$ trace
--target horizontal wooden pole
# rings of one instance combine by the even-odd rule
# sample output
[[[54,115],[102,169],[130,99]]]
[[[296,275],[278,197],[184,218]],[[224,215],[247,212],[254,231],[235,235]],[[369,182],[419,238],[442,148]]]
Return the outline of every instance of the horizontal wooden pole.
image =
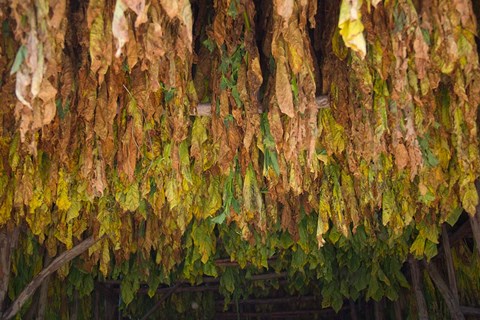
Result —
[[[238,304],[247,304],[264,305],[283,304],[294,303],[305,302],[309,302],[322,299],[321,297],[309,296],[286,296],[288,297],[274,298],[270,298],[246,299],[238,300]],[[223,305],[225,304],[225,300],[216,300],[215,302],[218,304]],[[237,303],[235,301],[231,301],[226,304],[230,305]]]
[[[204,103],[197,105],[195,109],[191,114],[193,116],[203,116],[210,117],[212,113],[212,105],[209,103]],[[330,107],[330,101],[328,97],[329,96],[325,96],[321,95],[323,96],[317,96],[316,98],[316,102],[318,109],[325,109]],[[262,113],[263,111],[258,109],[258,113]]]
[[[243,312],[240,314],[242,318],[249,317],[258,318],[274,318],[278,319],[295,318],[308,315],[315,315],[313,314],[321,315],[326,317],[328,316],[333,317],[336,313],[332,308],[328,308],[326,309],[313,309],[303,310],[279,311],[275,311],[249,312]],[[214,316],[218,319],[238,319],[239,314],[235,312],[219,312]],[[346,310],[349,308],[347,307],[341,309]]]
[[[464,315],[471,316],[476,316],[480,317],[480,308],[465,306],[460,306],[460,309]]]

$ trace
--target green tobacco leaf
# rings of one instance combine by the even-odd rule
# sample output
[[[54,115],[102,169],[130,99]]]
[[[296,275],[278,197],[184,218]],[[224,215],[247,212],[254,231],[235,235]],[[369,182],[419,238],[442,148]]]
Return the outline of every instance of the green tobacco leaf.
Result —
[[[21,65],[25,59],[27,54],[27,49],[25,45],[22,45],[18,50],[13,64],[11,69],[10,74],[11,75],[15,74],[20,68]]]
[[[140,194],[138,189],[138,185],[137,183],[133,183],[128,187],[127,188],[125,196],[125,209],[133,212],[139,207],[140,201]]]

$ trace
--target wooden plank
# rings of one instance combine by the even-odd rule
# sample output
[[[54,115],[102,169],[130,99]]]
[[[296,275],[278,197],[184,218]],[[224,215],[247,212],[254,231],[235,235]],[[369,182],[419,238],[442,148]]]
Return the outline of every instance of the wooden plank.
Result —
[[[246,304],[263,305],[286,304],[292,304],[302,302],[309,302],[321,299],[314,296],[286,296],[288,297],[272,298],[266,298],[246,299],[238,300],[238,304]],[[225,304],[225,300],[216,300],[215,303],[223,306]],[[235,301],[231,301],[226,304],[231,305],[235,304]]]
[[[459,304],[455,300],[452,293],[449,289],[446,283],[444,282],[440,273],[433,262],[428,264],[426,261],[422,261],[427,271],[433,282],[441,294],[444,299],[453,320],[466,320],[461,310]]]
[[[194,116],[204,116],[209,117],[211,116],[212,106],[210,103],[204,103],[196,106],[195,110],[192,111],[191,115]],[[330,107],[330,101],[328,97],[329,96],[319,96],[317,97],[316,98],[316,102],[318,109],[325,109]],[[257,113],[262,113],[263,111],[259,109]]]
[[[383,302],[385,301],[382,299],[379,301],[374,301],[374,312],[375,320],[383,320],[385,319]]]
[[[356,309],[355,302],[351,299],[349,299],[350,315],[351,320],[358,320],[358,317]]]
[[[464,315],[472,316],[476,316],[480,317],[480,308],[464,306],[460,306],[460,309]]]
[[[43,282],[40,287],[39,302],[38,309],[37,320],[44,320],[45,318],[46,309],[48,302],[48,291],[50,279],[50,277],[47,277]],[[47,250],[45,250],[44,257],[44,267],[48,266],[51,262],[52,259],[49,255]]]
[[[308,315],[313,315],[315,314],[324,316],[328,316],[332,317],[336,315],[335,311],[330,308],[326,309],[312,309],[306,310],[284,311],[257,312],[244,312],[240,314],[241,318],[244,319],[248,317],[261,317],[262,319],[267,318],[276,318],[285,319],[289,317],[298,317]],[[217,313],[215,317],[217,319],[237,319],[239,315],[235,312],[223,312],[221,313]]]
[[[159,307],[160,309],[161,304],[176,291],[179,286],[179,284],[176,284],[176,285],[170,288],[170,290],[163,295],[162,296],[157,302],[141,319],[142,320],[147,320]]]
[[[445,222],[442,226],[442,243],[447,270],[449,285],[451,291],[456,304],[459,305],[459,300],[458,291],[453,260],[449,238]]]
[[[480,256],[480,201],[476,208],[476,213],[474,217],[470,216],[470,220],[472,231],[476,246],[478,255]],[[478,195],[480,196],[480,180],[477,180],[475,183]]]
[[[417,260],[410,255],[408,260],[410,267],[411,279],[413,287],[417,305],[418,313],[418,320],[429,320],[428,313],[426,303],[423,293],[421,282],[421,275]]]
[[[0,278],[3,281],[0,281],[0,319],[2,316],[2,309],[8,290],[8,286],[11,273],[10,271],[11,267],[11,256],[17,244],[18,240],[19,230],[17,227],[10,231],[7,227],[2,227],[0,230]]]
[[[403,319],[402,314],[402,309],[400,303],[400,298],[393,302],[394,306],[394,312],[395,320],[401,320]]]

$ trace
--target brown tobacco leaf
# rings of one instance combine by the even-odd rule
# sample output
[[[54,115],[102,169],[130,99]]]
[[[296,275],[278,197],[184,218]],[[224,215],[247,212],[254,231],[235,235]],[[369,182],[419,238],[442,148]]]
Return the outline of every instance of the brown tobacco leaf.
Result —
[[[109,12],[111,8],[105,7],[104,0],[95,0],[90,2],[87,11],[87,23],[89,31],[89,43],[88,48],[91,61],[91,70],[94,74],[98,73],[100,85],[102,83],[105,75],[112,61],[112,32],[111,23],[108,19],[108,15],[104,11]]]
[[[289,76],[288,76],[286,67],[285,65],[286,61],[284,56],[280,56],[277,60],[277,65],[275,79],[275,87],[277,102],[279,107],[281,111],[289,117],[292,118],[295,116],[295,112],[293,102],[293,95],[290,86]]]
[[[399,143],[395,148],[395,163],[399,170],[401,170],[405,168],[408,164],[409,160],[409,155],[407,150],[403,144]]]
[[[128,27],[127,20],[125,16],[125,11],[127,10],[127,6],[123,0],[117,0],[115,5],[114,14],[112,22],[112,33],[117,41],[117,50],[115,54],[117,58],[121,56],[123,46],[127,43],[129,39],[128,34]]]
[[[133,11],[136,13],[137,17],[135,21],[135,27],[137,28],[148,20],[147,14],[149,6],[150,5],[146,5],[145,0],[123,0],[128,7]]]
[[[182,23],[181,31],[177,34],[179,42],[185,42],[186,46],[191,53],[192,47],[193,35],[192,31],[193,25],[192,13],[190,4],[190,0],[160,0],[161,4],[163,8],[166,12],[170,19],[177,19]]]
[[[130,121],[127,126],[121,142],[121,146],[118,155],[118,161],[119,171],[124,173],[129,180],[133,182],[135,170],[137,157],[137,146],[133,132],[133,125]]]
[[[413,44],[415,55],[415,62],[417,70],[417,75],[420,80],[424,78],[427,74],[427,72],[429,65],[429,53],[428,55],[429,48],[420,29],[421,28],[416,28],[415,35],[415,41],[414,39]]]
[[[294,0],[274,0],[274,7],[276,11],[276,13],[280,16],[287,22],[290,18],[291,17],[293,12]]]
[[[135,23],[135,28],[139,28],[142,24],[148,21],[147,13],[149,5],[145,5],[145,0],[117,0],[115,7],[114,12],[112,23],[112,35],[116,38],[117,42],[117,50],[115,55],[118,59],[122,53],[122,49],[125,44],[129,42],[131,32],[128,25],[127,19],[125,16],[125,11],[129,8],[136,13],[137,17]]]
[[[38,97],[43,101],[43,108],[42,121],[38,128],[42,127],[42,126],[50,123],[54,119],[56,112],[55,98],[57,93],[57,89],[47,80],[42,82]]]

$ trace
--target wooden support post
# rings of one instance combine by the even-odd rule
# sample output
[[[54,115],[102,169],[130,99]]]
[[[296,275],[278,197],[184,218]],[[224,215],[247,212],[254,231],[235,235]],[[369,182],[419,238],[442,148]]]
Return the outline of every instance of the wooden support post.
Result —
[[[50,277],[47,277],[43,282],[41,285],[40,289],[38,309],[38,313],[36,319],[40,320],[44,320],[45,318],[46,307],[48,303],[48,290]],[[51,262],[51,257],[49,257],[47,250],[45,250],[44,257],[44,264],[43,262],[44,267],[48,266]]]
[[[409,256],[408,262],[409,262],[412,283],[416,300],[418,313],[418,320],[428,320],[428,313],[426,304],[425,299],[423,293],[421,282],[421,275],[417,260],[413,256]]]
[[[19,231],[17,227],[10,231],[7,226],[0,229],[0,279],[3,279],[0,282],[0,318],[2,317],[2,313],[3,309],[4,301],[7,294],[10,276],[11,260],[11,256],[17,244]]]
[[[442,244],[444,251],[445,262],[446,262],[449,286],[453,296],[456,304],[459,305],[459,299],[457,285],[453,260],[450,244],[449,237],[446,226],[446,224],[442,224]]]
[[[476,246],[478,256],[480,257],[480,203],[479,203],[476,208],[476,213],[474,217],[470,216],[470,220],[472,231]],[[477,191],[478,192],[480,198],[480,180],[477,180],[475,183]]]
[[[21,308],[34,293],[37,289],[47,277],[56,271],[61,267],[85,251],[101,239],[96,239],[92,236],[84,240],[77,245],[59,255],[49,266],[45,268],[36,276],[33,279],[24,289],[18,296],[6,312],[3,320],[8,320],[12,318],[19,312]]]
[[[352,299],[349,299],[350,312],[350,316],[351,320],[358,320],[358,318],[355,303]]]
[[[400,298],[393,302],[394,306],[394,312],[395,320],[403,320],[402,313],[400,302]]]
[[[94,318],[95,320],[99,320],[100,315],[99,300],[100,299],[99,290],[97,285],[95,285],[94,294]]]
[[[374,308],[375,320],[384,320],[384,314],[383,299],[379,300],[381,301],[374,301]]]
[[[470,222],[473,235],[474,238],[477,251],[477,253],[480,257],[480,211],[479,207],[477,207],[477,211],[475,216],[470,216]]]
[[[426,261],[422,261],[427,271],[433,282],[443,297],[450,312],[451,316],[453,320],[466,320],[462,312],[458,303],[456,303],[455,299],[452,293],[449,289],[447,285],[442,278],[440,273],[434,264],[435,263],[427,263]]]
[[[78,319],[79,301],[79,297],[78,292],[75,288],[74,291],[73,304],[70,305],[69,310],[69,320],[76,320]]]

